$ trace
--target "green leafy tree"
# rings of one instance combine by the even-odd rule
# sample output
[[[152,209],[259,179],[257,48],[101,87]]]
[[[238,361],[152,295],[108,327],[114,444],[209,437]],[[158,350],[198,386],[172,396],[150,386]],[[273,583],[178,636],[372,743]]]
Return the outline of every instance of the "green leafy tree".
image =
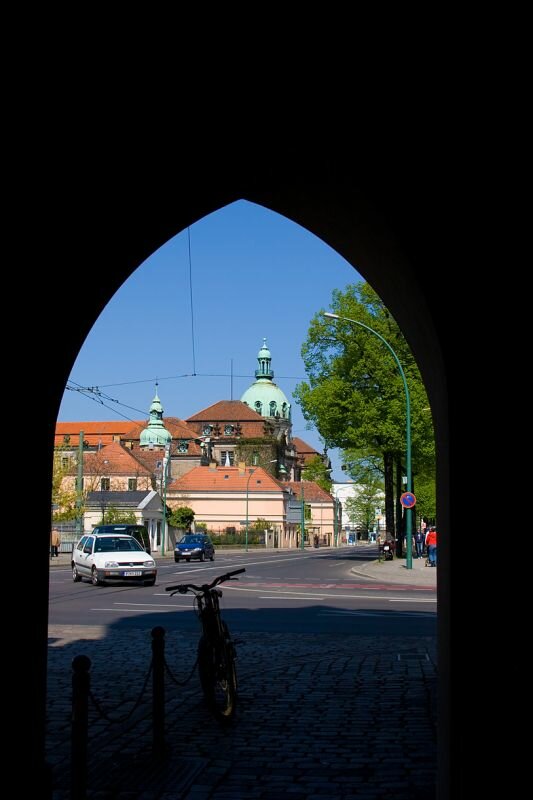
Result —
[[[436,517],[436,483],[434,475],[426,475],[417,478],[415,482],[415,489],[414,493],[417,499],[415,508],[417,520],[420,520],[423,516],[433,521]]]
[[[75,489],[65,489],[66,482],[65,479],[72,474],[73,466],[75,469],[76,463],[76,459],[66,454],[66,448],[58,448],[54,451],[53,462],[52,491],[52,502],[54,509],[52,517],[54,521],[70,521],[76,519],[78,512],[76,505],[77,495]],[[81,508],[82,514],[85,508]]]
[[[394,464],[405,464],[406,430],[406,407],[404,386],[395,360],[379,338],[359,326],[341,319],[332,321],[317,313],[311,322],[307,339],[302,348],[302,355],[309,380],[298,384],[294,393],[305,419],[319,430],[328,448],[336,447],[353,455],[360,454],[350,462],[354,467],[369,458],[380,459],[385,485],[385,512],[387,529],[394,533]],[[378,296],[367,283],[359,283],[333,292],[331,306],[334,313],[363,323],[381,335],[393,349],[402,365],[409,388],[411,405],[411,450],[413,471],[421,475],[434,469],[434,437],[426,392],[413,356],[398,326]]]
[[[365,531],[367,534],[374,523],[376,515],[376,508],[380,506],[383,498],[383,481],[368,473],[366,482],[361,484],[357,484],[355,496],[346,498],[345,508],[351,523],[358,529]]]
[[[266,519],[262,518],[256,518],[250,527],[253,530],[257,532],[262,532],[270,528],[270,523]]]
[[[328,492],[331,492],[332,483],[330,475],[330,471],[320,456],[315,456],[309,460],[302,472],[302,479],[315,482],[323,489]]]
[[[192,523],[195,517],[195,513],[192,508],[185,506],[180,506],[172,511],[172,512],[168,517],[168,521],[171,526],[188,531],[190,531]]]
[[[136,524],[137,520],[133,511],[122,511],[111,505],[104,510],[102,517],[98,522],[97,525],[110,524]]]

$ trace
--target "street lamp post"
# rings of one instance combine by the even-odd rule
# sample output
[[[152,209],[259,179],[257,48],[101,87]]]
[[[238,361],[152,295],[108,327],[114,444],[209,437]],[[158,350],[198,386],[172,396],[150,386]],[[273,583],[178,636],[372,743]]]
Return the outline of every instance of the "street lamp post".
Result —
[[[248,552],[248,534],[249,522],[248,507],[249,493],[248,495],[249,489],[249,483],[252,476],[256,470],[251,468],[246,484],[246,516],[245,539],[245,551]]]
[[[398,367],[403,383],[405,393],[406,405],[406,463],[407,479],[406,492],[412,492],[411,444],[410,396],[404,371],[400,362],[395,352],[389,343],[380,334],[370,327],[359,321],[335,314],[323,312],[325,317],[337,320],[340,319],[356,324],[377,336],[386,346],[392,355]],[[406,508],[406,569],[412,569],[412,508]]]
[[[161,556],[165,556],[165,546],[166,524],[166,498],[167,476],[167,471],[170,452],[170,448],[167,444],[165,448],[165,454],[163,459],[162,474],[163,505],[162,531],[161,544]]]

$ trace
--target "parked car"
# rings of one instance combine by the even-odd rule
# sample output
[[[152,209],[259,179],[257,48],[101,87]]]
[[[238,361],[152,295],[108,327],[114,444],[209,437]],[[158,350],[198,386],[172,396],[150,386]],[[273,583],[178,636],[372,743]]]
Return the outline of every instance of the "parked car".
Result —
[[[174,554],[175,562],[178,563],[181,559],[185,559],[188,563],[191,559],[197,559],[202,562],[207,559],[214,560],[215,551],[214,546],[209,536],[205,534],[198,534],[186,534],[176,543]]]
[[[93,533],[116,533],[129,535],[135,537],[148,554],[151,554],[151,548],[150,537],[147,528],[143,525],[135,524],[118,523],[112,524],[101,525],[94,528]]]
[[[94,533],[82,536],[73,548],[71,562],[73,582],[78,582],[85,578],[89,578],[94,585],[101,585],[108,581],[142,582],[148,585],[154,585],[157,577],[156,563],[133,536],[114,533]]]

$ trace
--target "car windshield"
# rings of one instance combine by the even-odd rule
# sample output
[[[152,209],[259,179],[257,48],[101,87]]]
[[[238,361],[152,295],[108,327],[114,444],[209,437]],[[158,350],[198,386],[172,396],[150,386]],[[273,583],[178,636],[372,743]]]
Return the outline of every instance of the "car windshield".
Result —
[[[95,552],[120,552],[143,551],[143,549],[139,543],[134,539],[130,537],[105,537],[107,538],[97,539],[95,546]]]
[[[184,544],[188,545],[195,544],[203,544],[205,540],[200,536],[190,535],[186,535],[188,536],[183,536],[181,540],[179,540],[178,544]]]

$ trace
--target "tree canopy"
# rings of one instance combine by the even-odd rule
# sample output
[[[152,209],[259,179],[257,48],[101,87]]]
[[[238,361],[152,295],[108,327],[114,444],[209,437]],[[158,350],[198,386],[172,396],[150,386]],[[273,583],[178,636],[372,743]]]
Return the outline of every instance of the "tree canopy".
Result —
[[[410,397],[412,472],[426,477],[434,474],[434,436],[427,394],[413,355],[398,325],[379,297],[367,283],[347,285],[344,291],[334,290],[332,294],[331,311],[349,320],[324,318],[322,311],[316,314],[311,321],[306,341],[301,348],[308,380],[297,385],[294,396],[306,420],[318,429],[328,448],[339,448],[345,453],[348,470],[355,481],[361,465],[373,459],[374,467],[383,469],[387,459],[405,466],[406,436],[406,393],[397,363],[385,344],[371,332],[348,320],[361,322],[385,339],[396,355],[403,368]],[[385,492],[392,491],[385,481]]]

